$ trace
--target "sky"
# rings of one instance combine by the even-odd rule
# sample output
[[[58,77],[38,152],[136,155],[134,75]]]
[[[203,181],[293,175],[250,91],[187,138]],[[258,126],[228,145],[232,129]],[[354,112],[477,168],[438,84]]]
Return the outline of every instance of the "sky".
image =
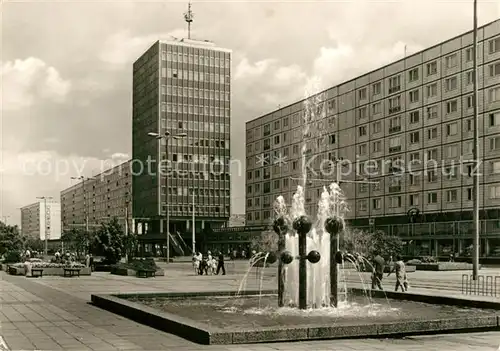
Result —
[[[61,190],[73,184],[71,177],[90,176],[131,157],[131,114],[132,62],[158,39],[188,36],[183,14],[187,8],[187,1],[55,1],[19,2],[7,0],[0,4],[1,24],[0,76],[1,86],[0,145],[0,221],[6,218],[9,224],[20,224],[20,207],[35,202],[37,196],[51,196],[59,200]],[[231,151],[233,159],[245,160],[245,122],[303,98],[306,87],[315,81],[317,89],[335,85],[403,57],[405,45],[410,54],[472,29],[472,1],[406,0],[378,1],[352,0],[343,1],[194,1],[192,38],[212,40],[217,46],[233,49]],[[244,213],[245,200],[244,169],[232,168],[232,213]],[[479,0],[479,25],[500,18],[500,1]]]

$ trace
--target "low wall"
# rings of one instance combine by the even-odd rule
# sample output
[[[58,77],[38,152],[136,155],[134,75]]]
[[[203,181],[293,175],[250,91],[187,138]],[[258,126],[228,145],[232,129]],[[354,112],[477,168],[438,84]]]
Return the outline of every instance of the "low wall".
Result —
[[[463,262],[440,262],[438,263],[427,263],[415,264],[416,269],[419,271],[451,271],[468,270],[472,270],[473,266],[472,264]],[[481,265],[478,266],[481,268]]]
[[[135,276],[137,275],[137,271],[136,270],[118,267],[113,267],[111,270],[111,274],[119,275],[124,276]],[[161,269],[157,269],[155,275],[158,276],[164,276],[165,274],[163,270]]]
[[[9,266],[7,270],[7,272],[11,275],[25,275],[25,270],[24,268],[20,268]]]
[[[60,267],[62,268],[42,268],[43,270],[43,276],[63,276],[64,274],[64,268]],[[10,266],[8,273],[12,275],[25,275],[25,268],[14,267]],[[80,269],[80,275],[84,276],[88,276],[91,275],[91,270],[89,267],[85,267]],[[29,273],[27,276],[31,276]]]
[[[264,262],[262,260],[257,262],[251,267],[256,267],[260,268],[264,266]],[[266,268],[273,266],[273,265],[275,266],[278,264],[271,264],[266,262]]]
[[[171,299],[207,298],[213,296],[234,296],[234,291],[228,292],[191,293],[143,293],[108,295],[91,295],[91,301],[96,306],[146,325],[184,338],[188,340],[202,344],[215,344],[219,345],[293,341],[357,338],[369,338],[392,337],[398,338],[409,335],[438,334],[474,331],[483,331],[500,330],[500,317],[496,314],[474,315],[468,316],[464,313],[456,316],[452,314],[434,319],[421,318],[400,320],[396,319],[380,320],[374,323],[369,321],[348,322],[337,324],[329,320],[313,324],[305,322],[296,325],[290,324],[274,327],[262,327],[258,321],[252,326],[239,327],[236,323],[233,327],[217,327],[212,324],[194,320],[185,315],[168,312],[126,299],[130,297],[143,297],[149,299],[159,297]],[[389,291],[378,291],[368,290],[370,295],[383,299],[387,298],[454,306],[490,309],[500,310],[500,303],[495,302],[435,296],[411,293],[400,293]],[[350,291],[362,295],[367,294],[364,289],[350,289]],[[242,297],[246,295],[253,295],[257,296],[260,292],[243,292]],[[262,291],[263,295],[274,294],[276,291]]]
[[[0,270],[7,272],[8,272],[8,267],[16,263],[3,263],[1,264],[0,265]]]
[[[95,263],[94,266],[94,271],[99,272],[111,272],[112,266],[113,265],[109,265],[100,263]]]

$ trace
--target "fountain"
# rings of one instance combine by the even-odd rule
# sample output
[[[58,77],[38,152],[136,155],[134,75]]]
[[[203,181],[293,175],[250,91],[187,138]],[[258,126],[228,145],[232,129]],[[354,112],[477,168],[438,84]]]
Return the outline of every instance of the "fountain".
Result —
[[[339,247],[339,235],[344,227],[344,221],[338,212],[339,206],[327,206],[331,196],[325,196],[322,203],[327,211],[320,211],[320,216],[328,214],[330,207],[337,209],[337,213],[324,219],[319,218],[318,223],[324,226],[322,236],[327,237],[324,242],[330,244],[328,257],[322,257],[320,252],[312,250],[307,254],[307,236],[311,236],[312,243],[323,238],[316,238],[312,236],[319,236],[317,228],[313,230],[312,220],[306,215],[293,216],[292,228],[296,233],[290,232],[289,225],[290,220],[286,213],[286,205],[283,205],[284,198],[280,197],[276,200],[275,209],[277,216],[273,223],[273,228],[278,236],[278,254],[273,256],[279,257],[278,274],[278,307],[285,307],[286,266],[291,264],[296,258],[299,262],[298,285],[292,276],[289,277],[292,287],[296,285],[299,289],[298,300],[298,307],[303,310],[312,307],[338,306],[338,266],[343,260],[343,255]],[[328,267],[329,274],[330,290],[326,294],[331,294],[327,301],[320,299],[324,296],[319,296],[320,304],[313,303],[319,301],[317,296],[312,298],[313,304],[308,304],[308,292],[314,289],[307,287],[313,284],[308,278],[307,261],[314,265],[322,260],[329,261],[324,265]],[[298,256],[294,257],[291,252],[286,250],[287,235],[289,236],[288,241],[293,247],[295,243],[294,237],[297,236]],[[334,198],[338,200],[340,191],[336,183],[330,186],[331,192],[335,194]],[[315,281],[314,284],[325,287],[329,277],[322,276],[323,281]],[[298,203],[302,203],[300,197],[303,192],[299,187],[296,198]],[[299,205],[292,206],[295,210]],[[291,306],[297,301],[291,301]],[[324,193],[329,193],[325,188]]]
[[[419,334],[430,332],[448,332],[500,328],[500,303],[479,300],[432,296],[414,293],[400,293],[351,288],[348,300],[346,285],[344,299],[340,299],[341,276],[347,274],[342,262],[350,256],[340,250],[340,237],[345,228],[344,218],[347,207],[339,185],[340,179],[324,188],[318,206],[317,219],[315,223],[306,215],[304,195],[308,170],[304,166],[302,174],[302,185],[298,186],[289,209],[283,197],[279,196],[274,204],[275,216],[272,224],[274,232],[278,235],[277,252],[259,253],[258,260],[264,260],[261,277],[256,291],[246,291],[243,287],[250,275],[251,266],[242,281],[237,293],[229,291],[178,293],[147,293],[100,295],[92,295],[92,301],[95,305],[154,327],[203,344],[231,344],[260,342],[329,339],[352,337],[372,337]],[[314,129],[315,123],[325,115],[320,108],[316,108],[323,97],[316,95],[305,102],[303,161],[305,165],[308,138],[321,128]],[[273,264],[277,261],[277,290],[261,290],[266,263]],[[217,284],[217,276],[212,283]]]
[[[251,266],[245,275],[236,294],[232,291],[185,293],[147,293],[104,295],[92,295],[92,302],[98,306],[157,328],[203,344],[236,344],[262,342],[345,338],[350,337],[385,337],[426,333],[500,329],[500,303],[480,300],[433,296],[414,293],[400,293],[351,288],[344,299],[340,299],[341,274],[347,274],[345,269],[340,270],[345,259],[349,260],[349,254],[342,252],[339,247],[339,240],[345,226],[343,216],[346,209],[338,183],[334,183],[324,189],[318,207],[318,218],[315,224],[304,212],[303,188],[299,185],[289,212],[282,196],[275,201],[276,218],[273,222],[273,230],[278,236],[278,252],[260,252],[257,259],[271,264],[278,263],[277,290],[262,290],[264,268],[256,291],[247,291],[242,288],[250,274]]]

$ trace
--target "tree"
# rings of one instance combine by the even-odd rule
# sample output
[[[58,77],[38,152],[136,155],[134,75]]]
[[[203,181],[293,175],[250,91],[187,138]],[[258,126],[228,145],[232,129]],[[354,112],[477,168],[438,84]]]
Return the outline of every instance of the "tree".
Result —
[[[10,226],[0,221],[0,256],[4,257],[6,263],[15,263],[21,261],[21,253],[23,249],[24,243],[23,238],[20,234],[17,226]]]
[[[129,232],[126,236],[126,250],[128,257],[130,261],[134,256],[138,249],[138,240],[137,235],[133,234]]]
[[[24,245],[23,239],[19,232],[18,226],[13,226],[7,225],[0,221],[0,255],[4,254],[10,251],[21,251],[23,248],[23,243]]]
[[[278,242],[279,236],[273,231],[263,231],[260,236],[253,239],[251,243],[251,248],[257,252],[276,252],[278,249]]]
[[[372,237],[373,237],[372,233],[358,229],[347,228],[344,230],[343,241],[343,249],[348,252],[353,253],[358,253],[366,257],[371,255],[374,250]]]
[[[41,239],[32,237],[25,237],[23,238],[22,238],[25,250],[26,249],[33,251],[43,252],[45,246],[43,241]]]
[[[344,236],[343,249],[351,253],[358,253],[366,257],[373,256],[375,252],[379,252],[382,257],[394,257],[397,255],[402,253],[403,249],[403,243],[400,237],[388,234],[383,231],[370,232],[357,229],[351,229],[344,232]]]
[[[379,230],[374,232],[372,237],[372,241],[375,251],[379,252],[383,257],[395,257],[398,255],[402,254],[403,250],[403,242],[399,236],[391,235]]]
[[[94,233],[87,231],[81,228],[72,228],[67,230],[62,233],[61,238],[66,248],[66,250],[75,251],[78,257],[79,255],[88,252],[94,240]]]
[[[105,261],[110,264],[114,264],[120,261],[120,259],[124,256],[126,247],[126,236],[122,227],[116,217],[111,219],[111,221],[107,223],[102,223],[101,226],[96,233],[95,240],[97,250],[105,256]]]

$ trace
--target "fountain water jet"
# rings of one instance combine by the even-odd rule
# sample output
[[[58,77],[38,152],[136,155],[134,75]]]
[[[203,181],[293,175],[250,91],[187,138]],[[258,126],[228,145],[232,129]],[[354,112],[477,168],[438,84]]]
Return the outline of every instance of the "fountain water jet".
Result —
[[[282,196],[278,197],[274,206],[276,218],[273,223],[273,228],[278,236],[278,253],[275,257],[279,257],[278,278],[278,306],[283,307],[287,305],[285,299],[286,293],[290,294],[288,305],[297,306],[301,309],[338,306],[338,283],[339,279],[338,266],[344,260],[339,248],[339,235],[344,228],[343,216],[346,209],[339,185],[335,183],[328,188],[324,188],[319,204],[318,219],[315,226],[305,213],[304,208],[304,194],[303,189],[300,185],[293,199],[290,213],[288,213],[286,205]],[[299,262],[298,272],[290,270],[296,258]],[[287,287],[291,290],[298,286],[298,297],[294,296],[293,291],[286,291]],[[319,267],[314,264],[321,263]],[[307,265],[308,260],[312,265]]]

